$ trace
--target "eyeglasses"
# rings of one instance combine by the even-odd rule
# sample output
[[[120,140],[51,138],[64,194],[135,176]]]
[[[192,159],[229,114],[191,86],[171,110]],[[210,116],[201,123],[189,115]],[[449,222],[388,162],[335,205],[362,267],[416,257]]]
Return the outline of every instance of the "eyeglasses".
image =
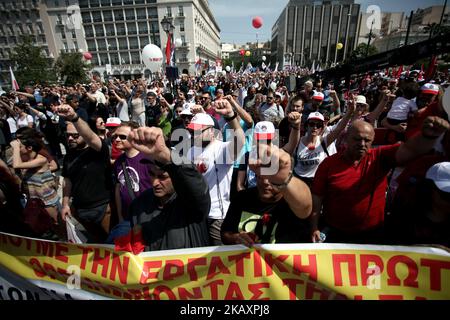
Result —
[[[361,103],[357,103],[356,106],[359,107],[366,107],[366,104]]]
[[[99,125],[104,125],[105,123],[104,122],[100,122]]]
[[[118,138],[123,141],[126,140],[127,140],[128,136],[127,135],[115,134],[111,136],[112,140],[113,141],[114,141]]]
[[[275,98],[273,97],[267,97],[267,100],[273,100]]]
[[[308,126],[310,127],[323,128],[323,123],[313,122],[308,122]]]
[[[76,133],[66,133],[67,137],[67,138],[71,137],[76,140],[77,139],[80,137],[80,134]]]
[[[207,127],[200,130],[194,130],[189,128],[187,129],[191,134],[195,132],[196,133],[200,133],[200,132],[202,133],[211,128],[212,127]]]

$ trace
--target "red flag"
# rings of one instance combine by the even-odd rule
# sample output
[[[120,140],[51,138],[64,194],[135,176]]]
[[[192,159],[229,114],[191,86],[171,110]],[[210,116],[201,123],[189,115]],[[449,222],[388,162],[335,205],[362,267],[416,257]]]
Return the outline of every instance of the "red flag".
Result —
[[[420,72],[418,76],[418,81],[423,81],[424,79],[423,75],[424,73],[423,71],[424,67],[424,63],[423,65],[422,63]]]
[[[398,77],[399,79],[403,71],[403,65],[401,65],[397,71],[397,73],[395,77],[398,79]]]
[[[168,33],[168,37],[166,47],[165,53],[166,55],[166,63],[168,66],[171,65],[172,48],[171,47],[171,37],[170,33]]]
[[[425,80],[428,81],[432,79],[436,71],[437,65],[437,56],[433,56],[431,60],[431,62],[425,74]]]
[[[16,80],[15,76],[11,67],[10,68],[11,81],[12,89],[15,91],[19,90],[20,88],[17,81]]]

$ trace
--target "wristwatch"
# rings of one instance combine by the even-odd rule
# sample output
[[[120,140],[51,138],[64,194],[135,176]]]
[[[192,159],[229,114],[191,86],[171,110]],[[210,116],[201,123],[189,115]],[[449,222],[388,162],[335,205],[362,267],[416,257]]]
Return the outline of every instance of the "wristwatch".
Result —
[[[76,117],[71,120],[68,120],[68,121],[73,123],[77,122],[80,118],[77,114]]]
[[[237,117],[237,114],[234,110],[233,112],[233,116],[229,117],[225,117],[224,115],[224,119],[228,122],[229,122],[233,120]]]
[[[291,158],[291,169],[289,173],[289,175],[285,182],[281,183],[282,184],[277,184],[270,182],[273,186],[280,190],[282,190],[286,188],[292,179],[293,177],[294,161],[292,157]]]

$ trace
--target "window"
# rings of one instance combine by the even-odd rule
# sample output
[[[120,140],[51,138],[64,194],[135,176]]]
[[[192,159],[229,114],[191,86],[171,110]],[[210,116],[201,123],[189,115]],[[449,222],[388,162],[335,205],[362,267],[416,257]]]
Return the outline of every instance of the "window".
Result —
[[[183,6],[179,6],[178,9],[178,15],[180,16],[184,16],[184,10]]]
[[[147,8],[148,13],[148,17],[151,19],[154,18],[158,18],[158,16],[157,9],[153,7],[149,8]]]
[[[172,12],[171,7],[167,7],[166,9],[166,13],[167,17],[172,17]]]
[[[146,45],[150,43],[149,39],[146,35],[146,37],[141,36],[139,39],[140,41],[140,47],[142,48]]]
[[[141,4],[145,4],[145,0],[135,0],[135,4],[138,4],[136,5]]]
[[[133,38],[129,38],[130,48],[131,49],[139,49],[138,38],[134,38],[133,36]]]
[[[100,51],[105,51],[107,50],[106,41],[105,39],[97,39],[97,44],[99,52]]]
[[[86,37],[93,37],[94,35],[93,26],[89,25],[88,25],[84,26],[84,28]]]
[[[109,50],[117,50],[118,46],[117,48],[117,43],[116,39],[109,39],[107,45]]]
[[[62,39],[66,39],[66,35],[65,32],[62,32],[61,35]]]
[[[141,62],[141,61],[140,57],[139,52],[133,52],[132,54],[131,52],[132,64],[140,64]]]
[[[108,54],[102,53],[104,54],[100,54],[100,63],[98,64],[103,65],[109,64],[109,59]]]
[[[121,63],[124,64],[130,64],[130,60],[128,52],[122,52],[120,53],[121,59]]]
[[[136,9],[137,15],[137,19],[145,19],[146,21],[147,17],[147,16],[145,8],[140,9],[138,8]]]
[[[90,3],[91,7],[99,7],[100,5],[100,1],[98,0],[90,0]]]
[[[91,16],[89,12],[83,12],[82,15],[82,19],[84,23],[91,23],[92,21]]]
[[[60,24],[62,24],[62,18],[60,14],[57,14],[57,22],[58,26]]]
[[[54,5],[55,7],[59,7],[59,2],[60,1],[56,0],[54,1]]]
[[[119,49],[122,50],[128,50],[128,45],[127,40],[126,38],[123,38],[119,39]]]
[[[76,39],[76,33],[73,29],[71,33],[72,35],[72,39]]]
[[[88,48],[88,50],[91,51],[97,51],[95,41],[93,40],[88,40],[86,41]]]
[[[109,24],[105,25],[106,32],[106,36],[114,36],[116,35],[114,25],[112,24]]]
[[[124,23],[118,23],[116,24],[117,34],[118,36],[122,35],[126,35],[126,31]]]
[[[43,27],[42,23],[37,23],[37,26],[39,33],[44,33]]]
[[[68,47],[66,42],[63,42],[63,49],[64,51],[68,51]]]
[[[186,39],[185,35],[181,35],[182,45],[182,46],[186,46],[187,45],[186,40]]]
[[[125,15],[127,20],[135,20],[135,16],[134,9],[126,9],[125,11]]]
[[[111,64],[116,65],[120,64],[119,56],[118,53],[110,53],[110,58]]]
[[[180,32],[184,32],[185,31],[185,27],[184,23],[180,23]]]
[[[128,23],[127,25],[128,35],[133,35],[137,34],[137,30],[136,25],[133,21],[133,23]]]
[[[113,14],[111,10],[107,10],[103,11],[103,17],[105,22],[112,22],[113,20]]]
[[[123,11],[121,10],[115,10],[114,12],[115,20],[118,21],[123,21],[124,19]]]
[[[104,35],[104,30],[102,25],[99,25],[95,26],[95,32],[97,37],[100,36],[104,36],[105,34]]]
[[[112,4],[113,6],[116,5],[122,5],[122,0],[112,0]]]
[[[87,8],[89,3],[88,0],[79,0],[79,4],[80,8]]]
[[[102,18],[101,13],[100,11],[96,11],[92,12],[93,21],[96,22],[102,22]]]
[[[133,4],[133,0],[123,0],[124,5],[132,5]]]
[[[45,35],[39,35],[39,38],[42,43],[46,43],[46,39]]]
[[[101,0],[101,3],[102,7],[109,6],[111,5],[110,0]]]
[[[139,22],[138,24],[139,34],[147,34],[148,32],[148,27],[147,22]]]

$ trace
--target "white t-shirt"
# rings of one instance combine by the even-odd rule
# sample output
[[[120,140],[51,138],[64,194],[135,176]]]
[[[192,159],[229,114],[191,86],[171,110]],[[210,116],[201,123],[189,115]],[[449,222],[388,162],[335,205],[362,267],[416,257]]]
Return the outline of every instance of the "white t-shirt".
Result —
[[[119,102],[116,106],[116,111],[118,116],[121,121],[129,121],[128,105],[126,101],[124,100],[123,102]]]
[[[301,177],[310,178],[314,177],[318,167],[323,160],[327,157],[327,155],[322,146],[319,139],[316,144],[315,149],[311,150],[306,146],[302,143],[303,138],[299,144],[297,149],[295,151],[295,165],[294,170],[297,175]],[[330,156],[338,152],[334,142],[327,147],[328,152]],[[326,144],[326,137],[324,137],[325,146]]]
[[[406,99],[403,97],[399,97],[394,100],[394,101],[390,110],[387,115],[387,118],[397,120],[406,120],[408,119],[408,115],[410,112],[414,112],[418,110],[418,108],[415,102],[415,100],[410,100]]]
[[[102,103],[102,104],[106,104],[106,98],[104,94],[99,90],[97,91],[93,94],[92,94],[96,99],[97,104]]]
[[[18,116],[16,119],[17,127],[18,129],[24,127],[28,127],[29,122],[34,123],[33,118],[31,115],[27,115],[25,118],[21,119]]]
[[[9,117],[8,116],[7,121],[9,125],[10,131],[11,134],[15,134],[17,130],[17,124],[15,119],[11,117]]]
[[[230,193],[233,168],[233,162],[231,153],[228,151],[230,142],[224,142],[217,140],[215,140],[204,149],[195,146],[190,149],[188,153],[188,158],[199,168],[208,184],[210,192],[211,203],[211,207],[209,215],[209,219],[224,219],[230,204]]]
[[[261,116],[261,121],[273,121],[274,119],[278,119],[279,121],[284,118],[284,111],[282,107],[276,104],[269,105],[265,102],[260,108],[259,112]]]

